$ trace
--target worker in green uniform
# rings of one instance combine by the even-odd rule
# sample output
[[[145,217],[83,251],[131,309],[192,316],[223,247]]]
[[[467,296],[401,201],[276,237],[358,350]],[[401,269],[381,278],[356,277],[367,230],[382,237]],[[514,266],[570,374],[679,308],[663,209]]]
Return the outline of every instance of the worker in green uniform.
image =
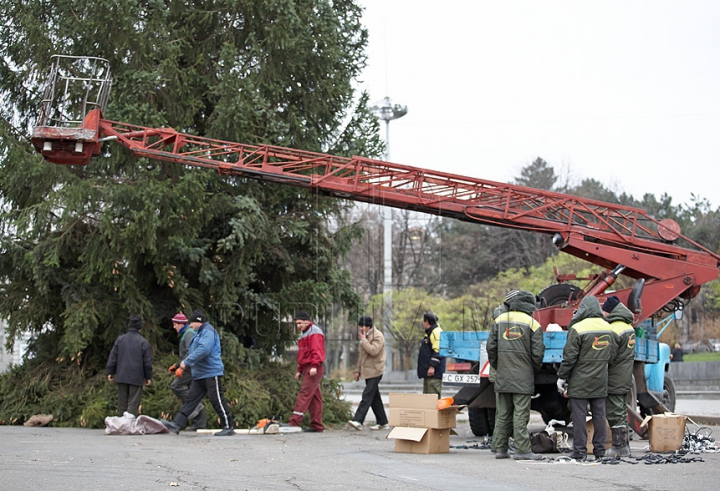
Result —
[[[493,439],[496,451],[495,459],[509,458],[508,449],[508,440],[511,435],[515,443],[514,460],[543,460],[542,456],[532,453],[527,426],[529,422],[531,398],[535,390],[534,376],[541,368],[545,348],[541,326],[532,316],[536,308],[535,297],[531,292],[520,291],[506,302],[508,310],[497,317],[492,327],[487,344],[488,358],[491,366],[495,371],[496,415]]]
[[[605,400],[606,416],[611,429],[612,441],[612,447],[606,451],[606,457],[631,457],[631,450],[629,444],[627,417],[627,405],[628,393],[631,391],[636,339],[632,324],[634,317],[632,313],[626,306],[622,304],[617,296],[609,296],[601,307],[612,330],[615,340],[615,353],[609,364],[608,375],[608,394]]]
[[[509,311],[508,301],[519,293],[519,290],[511,290],[506,296],[505,301],[500,304],[493,312],[493,320],[500,316],[500,315]],[[493,384],[493,392],[496,379],[496,374],[495,369],[491,366],[489,367],[489,371],[488,378],[489,382]],[[491,434],[490,444],[491,452],[496,454],[496,443]],[[498,397],[496,392],[495,396],[496,402],[496,409],[498,405]],[[492,431],[494,434],[494,424]]]
[[[567,339],[563,352],[563,360],[557,374],[558,378],[557,383],[558,389],[564,397],[569,397],[571,402],[573,429],[573,451],[570,457],[578,461],[587,460],[587,432],[586,421],[588,404],[591,410],[594,429],[592,441],[595,459],[604,457],[607,439],[605,407],[605,398],[608,393],[608,364],[614,352],[614,336],[609,324],[605,321],[598,299],[593,296],[586,296],[582,301],[568,327]]]

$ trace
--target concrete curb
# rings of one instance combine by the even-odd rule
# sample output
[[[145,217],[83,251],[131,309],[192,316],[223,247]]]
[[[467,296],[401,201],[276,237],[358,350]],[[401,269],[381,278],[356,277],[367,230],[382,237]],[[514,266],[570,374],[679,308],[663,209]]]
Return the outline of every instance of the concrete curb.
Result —
[[[695,423],[699,425],[707,425],[720,426],[720,416],[713,416],[691,415],[685,415],[688,419]]]

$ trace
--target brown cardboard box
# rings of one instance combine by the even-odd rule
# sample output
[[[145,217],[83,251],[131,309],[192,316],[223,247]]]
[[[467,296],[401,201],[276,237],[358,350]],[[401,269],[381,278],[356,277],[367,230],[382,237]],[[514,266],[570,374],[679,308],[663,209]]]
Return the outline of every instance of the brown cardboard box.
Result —
[[[591,418],[589,418],[586,423],[587,433],[587,453],[592,455],[594,447],[592,443],[592,438],[594,434],[594,426]],[[605,448],[608,449],[612,446],[612,439],[611,430],[608,423],[606,421],[606,426],[607,442]]]
[[[389,424],[392,426],[399,426],[416,427],[438,429],[452,428],[456,427],[456,416],[459,410],[453,406],[442,410],[416,409],[400,407],[399,408],[391,406],[389,412]]]
[[[666,452],[679,450],[682,444],[684,438],[686,421],[687,417],[667,412],[646,418],[645,423],[649,418],[649,436],[650,450],[654,452]]]
[[[428,454],[445,453],[449,453],[449,436],[456,433],[451,429],[435,429],[423,428],[401,427],[394,427],[386,438],[395,439],[395,452],[404,453]]]

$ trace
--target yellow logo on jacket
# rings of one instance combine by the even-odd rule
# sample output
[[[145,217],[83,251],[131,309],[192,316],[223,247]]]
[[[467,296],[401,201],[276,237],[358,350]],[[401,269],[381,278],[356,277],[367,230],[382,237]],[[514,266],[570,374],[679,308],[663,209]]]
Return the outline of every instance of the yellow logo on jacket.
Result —
[[[593,350],[603,350],[610,346],[611,342],[609,335],[604,335],[595,337],[592,345]]]
[[[503,339],[511,341],[516,340],[522,338],[524,332],[522,327],[516,326],[506,327],[503,335]]]
[[[636,336],[634,333],[629,337],[627,347],[629,349],[633,349],[634,351],[636,344]]]

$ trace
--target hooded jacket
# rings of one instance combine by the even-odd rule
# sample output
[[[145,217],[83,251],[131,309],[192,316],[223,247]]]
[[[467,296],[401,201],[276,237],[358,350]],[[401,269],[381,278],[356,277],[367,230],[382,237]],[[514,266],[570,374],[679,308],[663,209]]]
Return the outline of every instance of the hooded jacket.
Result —
[[[587,296],[582,301],[568,329],[567,340],[563,352],[563,360],[557,374],[558,378],[566,379],[568,383],[568,396],[572,398],[590,399],[606,397],[608,392],[608,364],[614,353],[614,335],[610,326],[604,319],[599,302],[595,296]]]
[[[541,368],[545,349],[542,330],[540,325],[532,316],[535,310],[535,296],[529,292],[522,291],[508,301],[507,310],[498,308],[495,312],[499,314],[496,318],[490,333],[487,345],[488,357],[491,367],[495,369],[495,392],[502,393],[535,394],[535,375]]]
[[[497,319],[501,314],[508,312],[508,308],[507,304],[503,302],[493,311],[493,319]],[[488,381],[494,384],[496,380],[496,372],[495,368],[491,364],[489,368]],[[492,331],[492,326],[491,329]]]
[[[611,312],[606,319],[613,331],[616,350],[612,359],[610,360],[608,374],[608,394],[626,394],[631,390],[636,340],[635,330],[631,324],[634,319],[632,312],[624,305],[620,302]]]
[[[188,349],[188,355],[184,360],[185,365],[191,367],[193,378],[197,380],[220,376],[224,375],[224,365],[221,358],[221,345],[219,335],[213,326],[209,323],[205,321],[198,329],[193,336]]]
[[[444,331],[435,323],[425,330],[425,335],[421,343],[418,356],[417,374],[419,379],[429,378],[437,378],[442,379],[446,369],[446,357],[439,355],[440,334]],[[435,368],[434,375],[431,377],[427,376],[428,371],[431,366]]]

